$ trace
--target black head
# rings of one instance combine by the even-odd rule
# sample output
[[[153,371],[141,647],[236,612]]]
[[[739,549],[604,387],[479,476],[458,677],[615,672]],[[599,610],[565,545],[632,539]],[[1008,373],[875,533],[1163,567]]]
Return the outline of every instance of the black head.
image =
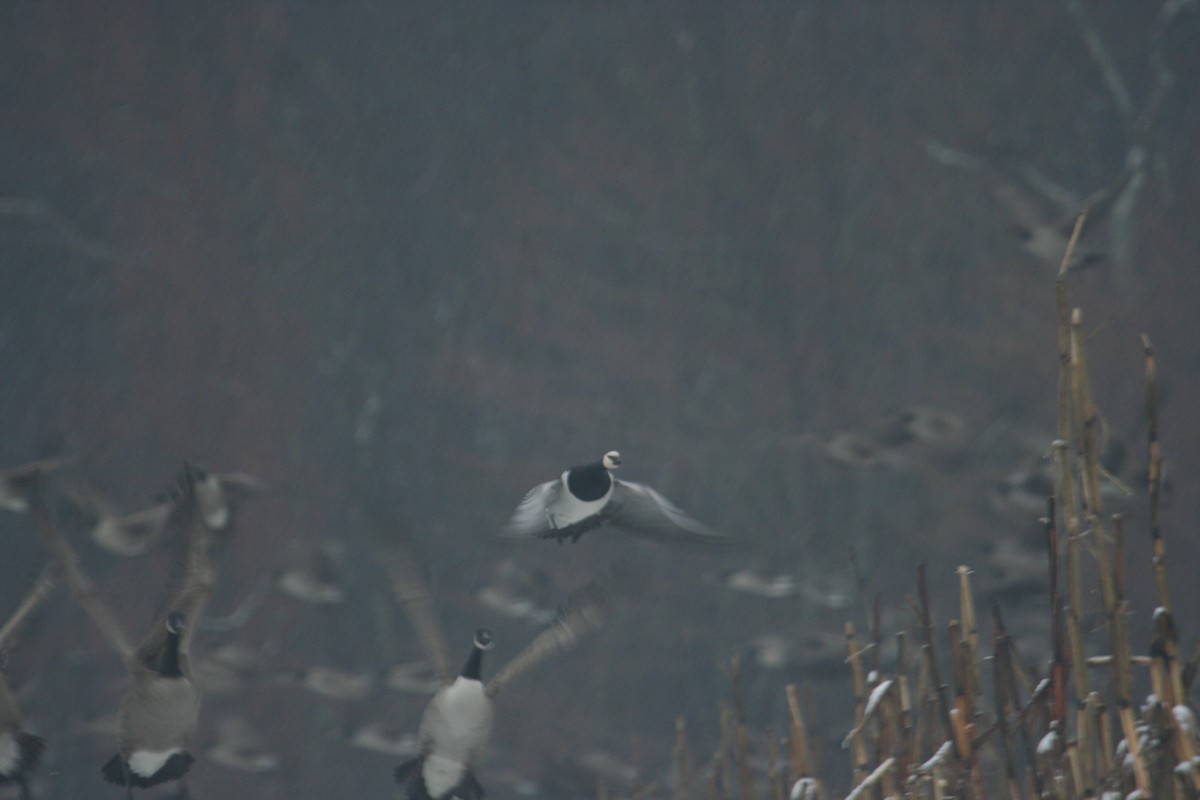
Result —
[[[474,646],[470,655],[460,674],[464,678],[475,680],[481,680],[481,669],[483,652],[491,647],[492,639],[490,631],[485,628],[478,628],[475,634]]]

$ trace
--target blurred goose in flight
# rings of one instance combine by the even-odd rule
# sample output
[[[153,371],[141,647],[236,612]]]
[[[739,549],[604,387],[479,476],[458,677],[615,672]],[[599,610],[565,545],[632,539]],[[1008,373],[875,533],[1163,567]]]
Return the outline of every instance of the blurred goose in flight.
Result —
[[[725,536],[693,519],[653,489],[645,485],[616,479],[611,474],[621,463],[619,452],[609,451],[599,461],[566,469],[559,478],[534,487],[520,503],[505,528],[505,535],[515,538],[555,539],[560,543],[569,537],[573,544],[586,532],[605,524],[620,528],[633,535],[658,541],[684,543],[723,544],[729,541]]]
[[[262,490],[262,484],[253,476],[243,473],[221,473],[211,472],[198,468],[194,468],[194,489],[195,501],[202,519],[211,530],[223,532],[231,523],[237,502],[254,496]]]
[[[30,508],[30,498],[36,484],[52,474],[75,463],[76,458],[72,456],[42,459],[22,466],[0,471],[0,508],[22,514],[27,513]]]
[[[134,556],[143,554],[155,544],[166,530],[174,508],[174,501],[169,498],[161,500],[146,508],[130,513],[121,513],[108,495],[97,487],[83,480],[71,481],[65,488],[65,497],[87,526],[91,537],[96,544],[112,553],[123,556]]]
[[[0,673],[0,785],[16,784],[21,800],[27,800],[31,797],[28,785],[29,776],[37,766],[45,747],[44,739],[24,730],[19,709],[1,671]],[[0,654],[3,652],[29,614],[54,586],[48,575],[43,575],[10,618],[0,629]]]
[[[183,584],[170,605],[169,610],[136,649],[131,646],[110,608],[96,592],[94,585],[79,568],[75,554],[59,532],[39,491],[33,508],[41,535],[51,550],[72,593],[125,664],[133,679],[121,701],[117,717],[119,751],[100,769],[106,781],[127,787],[127,798],[132,798],[132,787],[146,788],[184,777],[194,759],[185,747],[198,722],[200,693],[191,679],[189,654],[191,636],[210,595],[214,578],[210,555],[214,538],[199,513],[195,492],[195,472],[186,464],[172,524],[178,523],[187,533],[188,549]]]

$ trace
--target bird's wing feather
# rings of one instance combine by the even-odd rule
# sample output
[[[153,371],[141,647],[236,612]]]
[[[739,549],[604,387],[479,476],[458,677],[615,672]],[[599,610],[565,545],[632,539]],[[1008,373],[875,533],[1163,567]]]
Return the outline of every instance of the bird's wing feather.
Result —
[[[692,518],[652,488],[642,484],[615,480],[612,501],[606,511],[606,521],[613,525],[624,529],[631,534],[666,541],[718,544],[728,543],[728,537]]]
[[[444,684],[451,680],[449,648],[435,614],[431,593],[416,560],[403,537],[397,536],[381,553],[382,561],[391,583],[394,595],[416,632],[419,640],[428,657],[435,666],[439,678]]]
[[[541,538],[552,533],[554,529],[551,525],[547,513],[547,508],[551,506],[558,500],[562,485],[561,480],[554,480],[539,485],[530,490],[518,506],[503,530],[503,535],[512,538]]]
[[[510,681],[531,667],[551,656],[571,648],[587,633],[601,626],[609,609],[626,584],[632,581],[630,568],[625,561],[618,561],[571,595],[560,610],[556,619],[498,672],[486,686],[486,694],[492,698]]]

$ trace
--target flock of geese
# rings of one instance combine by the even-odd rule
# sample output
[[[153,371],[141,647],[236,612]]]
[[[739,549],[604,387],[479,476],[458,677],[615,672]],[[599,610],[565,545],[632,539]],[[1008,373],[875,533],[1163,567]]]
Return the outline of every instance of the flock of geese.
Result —
[[[50,565],[0,630],[0,656],[39,603],[52,590],[54,570],[128,671],[131,679],[118,707],[116,753],[99,768],[104,781],[125,787],[129,799],[134,791],[177,780],[181,795],[187,796],[186,776],[194,760],[187,747],[199,721],[202,687],[192,677],[191,642],[215,584],[212,551],[232,525],[234,502],[262,489],[250,475],[210,473],[187,463],[169,495],[148,509],[122,516],[104,496],[66,477],[75,461],[55,457],[0,473],[0,508],[30,516],[51,558]],[[584,634],[598,627],[629,576],[625,562],[612,564],[571,595],[548,626],[488,681],[483,680],[483,657],[493,640],[487,628],[477,630],[466,662],[456,674],[419,566],[402,537],[385,547],[381,560],[394,594],[437,673],[438,685],[419,722],[417,755],[395,767],[394,775],[411,800],[478,799],[485,793],[473,770],[492,727],[492,700],[506,684],[533,665],[574,645]],[[585,533],[606,526],[657,541],[713,545],[729,543],[728,537],[698,522],[648,486],[614,478],[621,456],[612,450],[597,461],[565,470],[559,477],[534,487],[520,503],[502,532],[506,537],[578,542]],[[135,647],[117,617],[80,566],[75,551],[63,535],[50,501],[51,491],[88,519],[94,542],[118,554],[137,556],[164,536],[180,534],[186,541],[186,560],[181,582],[163,614]],[[22,800],[31,798],[30,779],[46,748],[44,740],[24,729],[17,703],[0,673],[0,785],[15,784]]]

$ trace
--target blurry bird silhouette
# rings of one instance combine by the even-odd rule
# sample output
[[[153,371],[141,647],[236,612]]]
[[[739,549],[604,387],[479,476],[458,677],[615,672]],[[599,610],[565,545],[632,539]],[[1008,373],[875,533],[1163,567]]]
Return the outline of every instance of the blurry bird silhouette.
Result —
[[[91,538],[97,545],[114,554],[124,556],[134,556],[143,554],[156,544],[166,530],[175,506],[174,500],[170,498],[164,499],[136,512],[122,514],[106,493],[85,480],[70,481],[64,488],[64,497],[87,527]]]
[[[194,494],[197,507],[204,524],[214,531],[224,531],[231,525],[237,504],[258,494],[263,490],[262,484],[254,477],[245,473],[222,473],[212,472],[199,468],[194,468]]]
[[[280,574],[276,581],[278,588],[290,596],[305,602],[317,604],[339,604],[345,602],[347,595],[343,573],[344,547],[340,541],[328,540],[305,545],[301,554],[294,559],[295,563]]]
[[[27,513],[31,505],[31,495],[37,485],[56,473],[76,463],[75,456],[42,459],[25,465],[0,471],[0,508],[17,513]]]

